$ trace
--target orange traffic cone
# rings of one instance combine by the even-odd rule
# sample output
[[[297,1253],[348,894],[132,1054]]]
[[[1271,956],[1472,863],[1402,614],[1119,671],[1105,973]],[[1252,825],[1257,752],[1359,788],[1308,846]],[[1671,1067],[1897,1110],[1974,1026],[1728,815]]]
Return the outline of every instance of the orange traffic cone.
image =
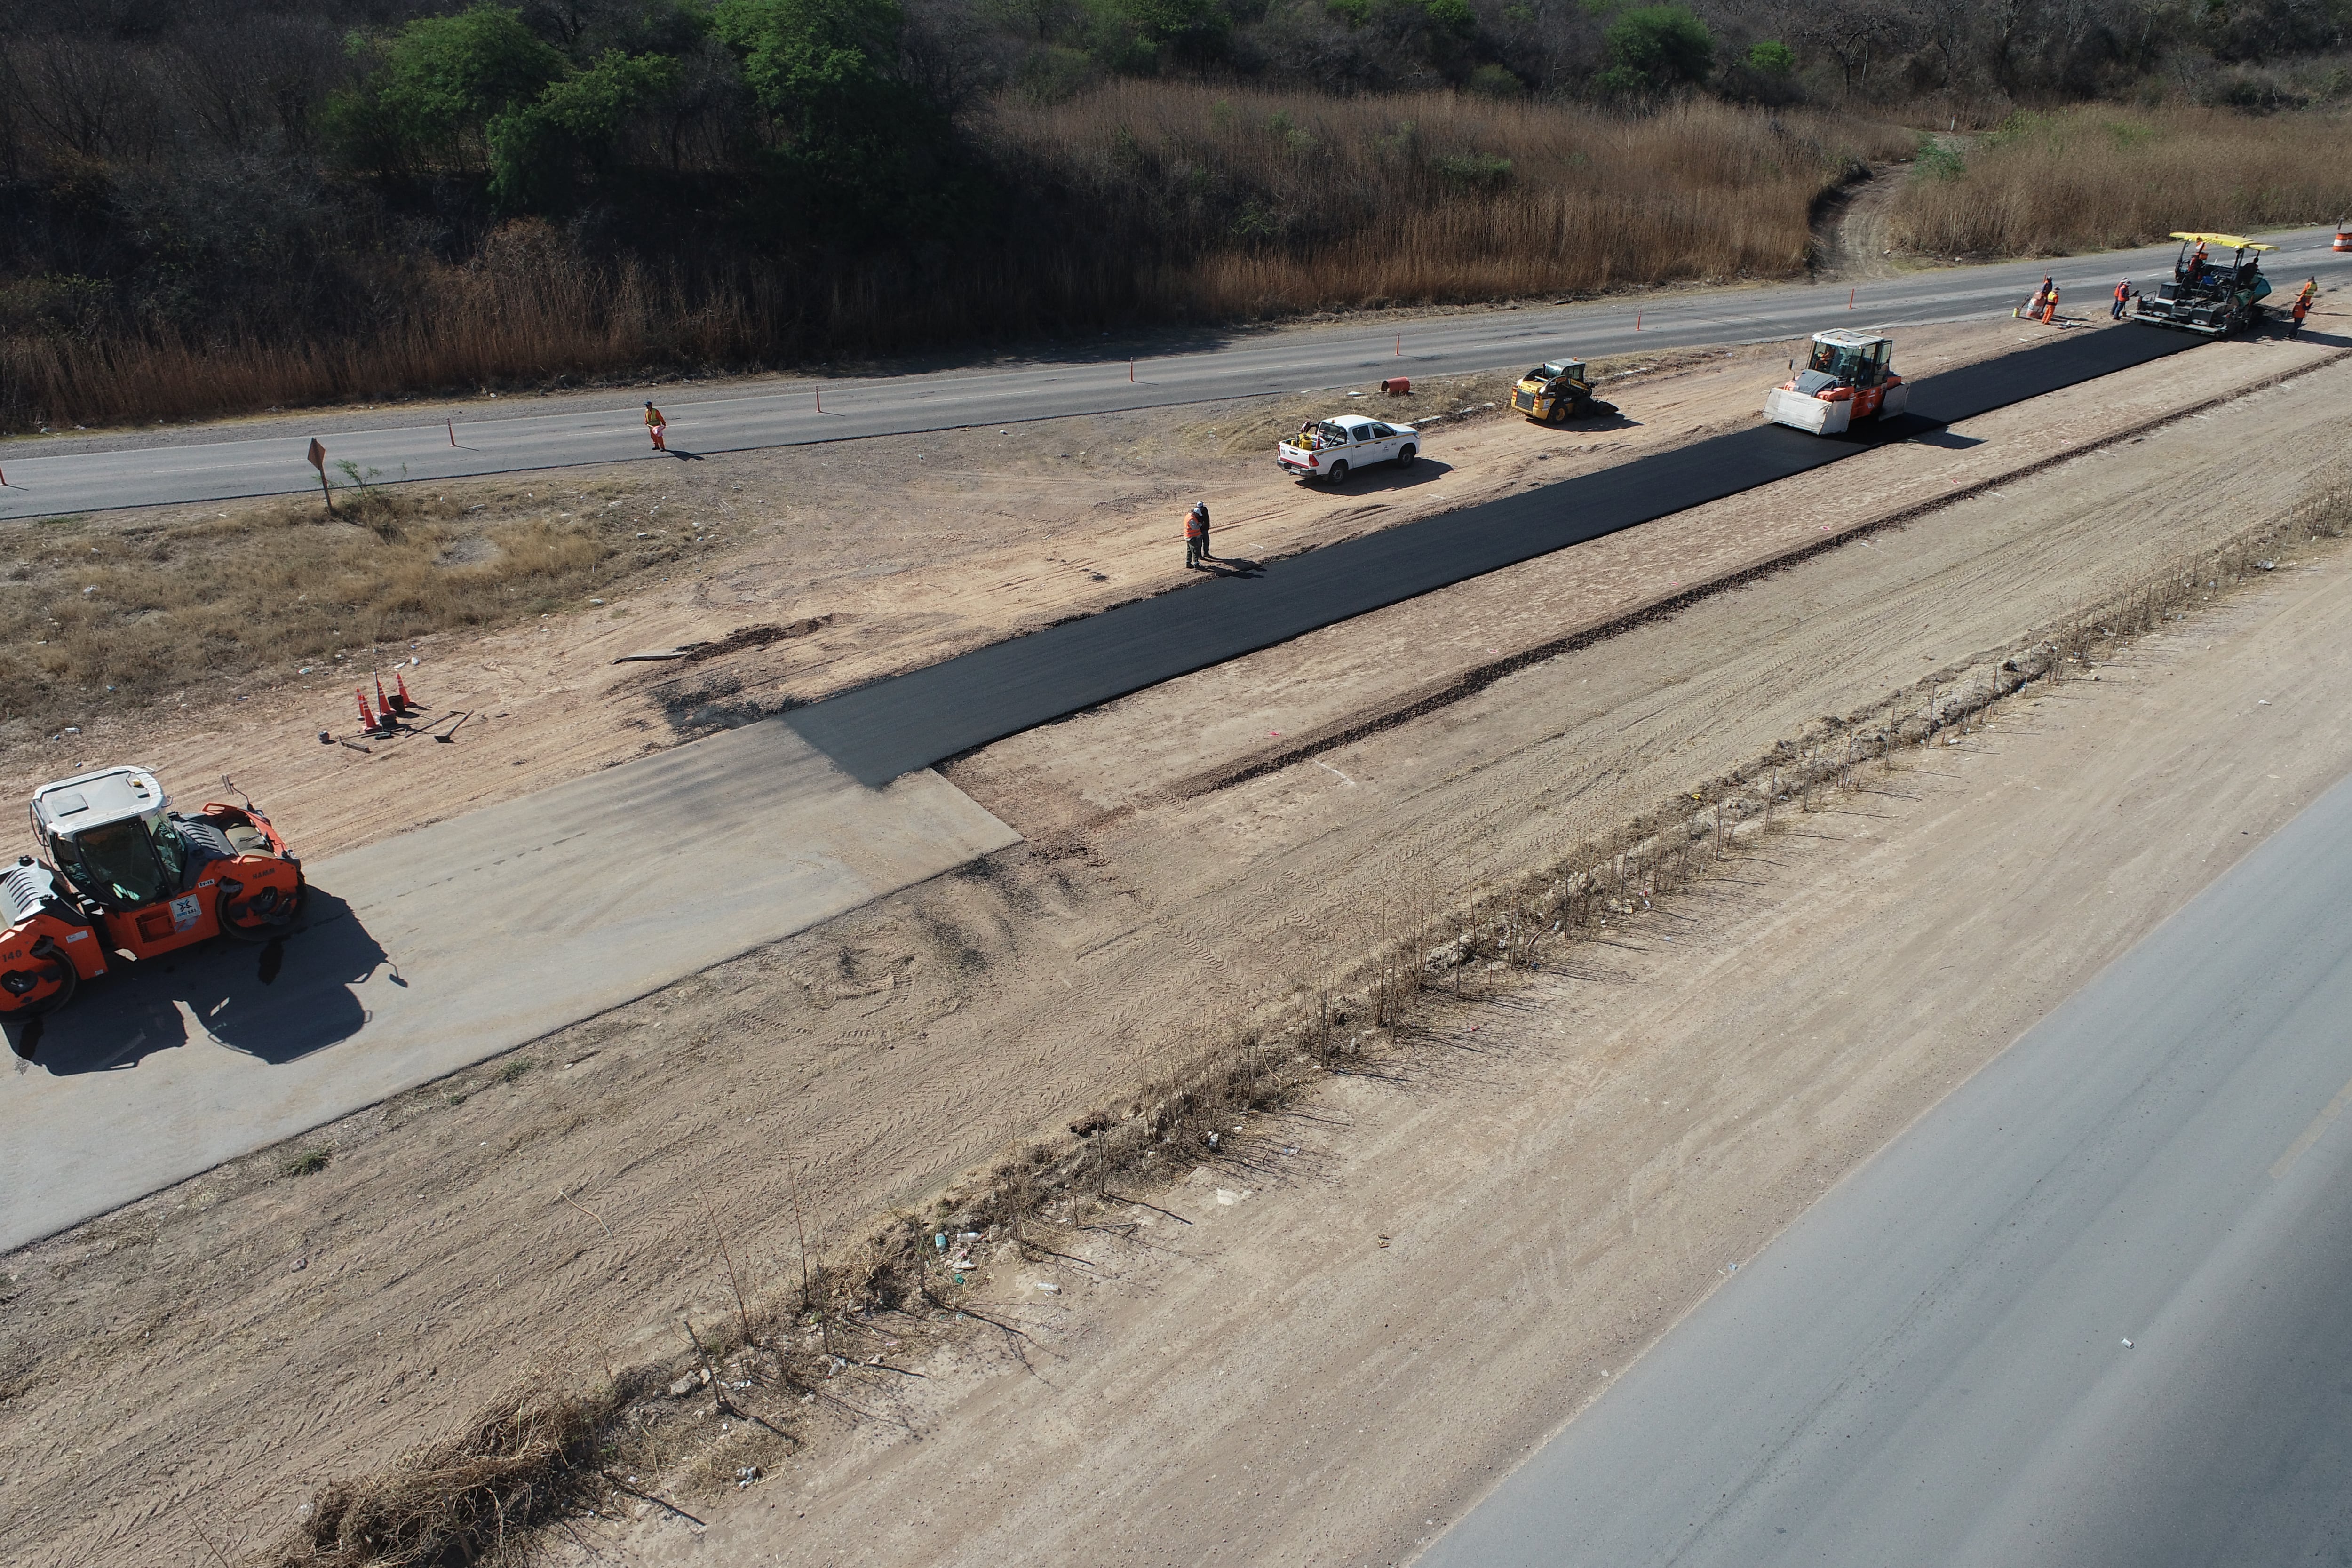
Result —
[[[396,671],[395,679],[397,689],[397,700],[400,711],[404,714],[417,710],[417,705],[414,703],[404,685],[404,676]]]
[[[378,727],[378,721],[369,706],[364,689],[355,689],[355,698],[363,732],[373,732]]]

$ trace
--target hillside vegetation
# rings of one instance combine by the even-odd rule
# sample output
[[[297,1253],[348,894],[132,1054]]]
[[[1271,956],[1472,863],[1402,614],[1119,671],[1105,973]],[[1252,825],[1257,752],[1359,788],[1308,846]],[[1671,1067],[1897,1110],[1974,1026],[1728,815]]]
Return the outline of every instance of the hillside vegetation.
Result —
[[[1581,291],[1668,279],[1786,273],[1802,264],[1810,205],[1863,162],[1903,156],[1916,140],[1897,120],[1998,124],[2018,100],[2104,92],[2275,107],[2329,103],[2348,79],[2330,64],[2351,0],[2026,0],[2003,11],[1879,0],[1810,19],[1754,4],[1634,5],[1613,0],[117,0],[66,6],[0,0],[0,430],[207,414],[312,400],[653,370],[783,363],[1154,321],[1223,321],[1307,310]],[[1998,158],[1973,163],[1945,199],[1999,183]]]

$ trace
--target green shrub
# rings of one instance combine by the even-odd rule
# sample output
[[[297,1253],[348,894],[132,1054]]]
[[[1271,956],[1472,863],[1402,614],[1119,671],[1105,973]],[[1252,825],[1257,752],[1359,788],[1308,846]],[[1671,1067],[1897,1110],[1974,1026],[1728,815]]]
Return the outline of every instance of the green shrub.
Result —
[[[1923,136],[1914,163],[1913,178],[1924,181],[1942,181],[1960,178],[1966,173],[1966,159],[1960,149],[1942,142],[1932,136]]]
[[[482,135],[493,117],[531,100],[564,70],[563,58],[532,33],[517,10],[479,3],[455,16],[420,18],[407,23],[391,41],[373,83],[379,126],[404,162],[428,162],[459,154],[465,143]]]
[[[1683,83],[1703,83],[1713,69],[1714,40],[1710,31],[1689,11],[1677,4],[1639,7],[1620,14],[1604,31],[1604,43],[1611,64],[1600,78],[1604,89],[1614,92],[1658,92]]]
[[[1433,22],[1459,37],[1467,38],[1475,35],[1476,28],[1476,18],[1466,0],[1423,0],[1423,9]]]
[[[1447,183],[1458,190],[1487,192],[1498,190],[1509,183],[1513,165],[1511,159],[1496,155],[1472,153],[1439,158],[1433,166]]]

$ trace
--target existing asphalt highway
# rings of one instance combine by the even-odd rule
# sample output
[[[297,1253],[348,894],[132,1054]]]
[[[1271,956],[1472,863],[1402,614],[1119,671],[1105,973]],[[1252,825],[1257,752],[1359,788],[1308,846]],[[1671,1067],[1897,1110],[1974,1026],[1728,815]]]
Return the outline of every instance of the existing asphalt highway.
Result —
[[[2326,795],[1839,1187],[1692,1314],[1422,1557],[1421,1568],[1654,1564],[1885,1568],[1888,1564],[2147,1568],[2346,1562],[2352,1552],[2352,926],[2341,915],[2352,878],[2352,781]]]
[[[2118,277],[2153,282],[2171,266],[2171,246],[2073,258],[1930,269],[1884,279],[1691,289],[1568,304],[1202,337],[1180,349],[1102,341],[1098,357],[1065,357],[913,375],[790,382],[704,401],[684,393],[663,400],[674,448],[697,455],[1168,405],[1273,393],[1357,386],[1391,374],[1422,377],[1497,369],[1567,353],[1599,359],[1644,349],[1781,339],[1842,324],[1898,326],[1996,313],[2021,302],[2047,270],[2058,279],[2070,310],[2100,310]],[[443,422],[389,427],[326,410],[311,421],[273,419],[271,434],[211,441],[172,431],[126,444],[108,436],[61,436],[0,442],[0,520],[293,492],[319,484],[304,456],[313,437],[324,442],[330,468],[345,460],[388,481],[434,479],[635,459],[671,461],[649,451],[638,401],[583,395],[546,412],[521,413],[521,399],[482,403]],[[2302,229],[2266,237],[2280,247],[2265,263],[2283,294],[2294,279],[2352,278],[2352,257],[2331,252],[2332,230]]]

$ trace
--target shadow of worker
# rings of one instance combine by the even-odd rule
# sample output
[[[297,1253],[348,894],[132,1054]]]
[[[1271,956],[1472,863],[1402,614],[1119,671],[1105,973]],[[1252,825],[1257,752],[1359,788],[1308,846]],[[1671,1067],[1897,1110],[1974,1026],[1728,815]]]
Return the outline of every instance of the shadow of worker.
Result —
[[[211,1040],[274,1065],[290,1062],[357,1035],[372,1016],[355,990],[382,969],[390,984],[404,984],[388,967],[388,957],[345,902],[313,887],[292,931],[258,946],[224,937],[148,963],[124,966],[82,990],[55,1016],[8,1026],[9,1043],[16,1057],[60,1076],[134,1068],[149,1053],[190,1043],[188,1015]]]

